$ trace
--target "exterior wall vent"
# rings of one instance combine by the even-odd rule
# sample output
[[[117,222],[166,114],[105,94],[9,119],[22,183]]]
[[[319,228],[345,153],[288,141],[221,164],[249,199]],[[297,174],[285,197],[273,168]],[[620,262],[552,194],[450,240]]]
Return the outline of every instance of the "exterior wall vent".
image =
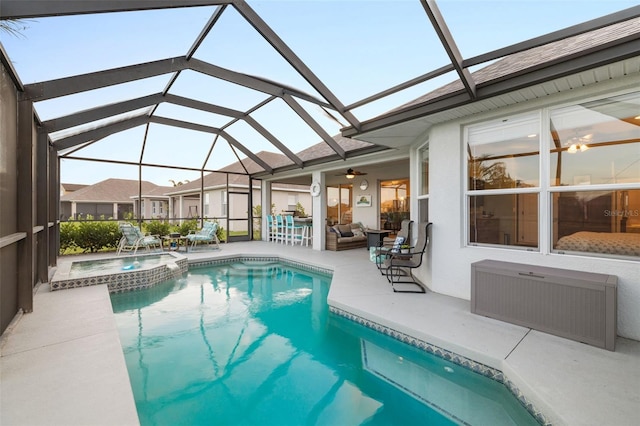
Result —
[[[471,264],[471,312],[578,341],[609,350],[614,351],[617,332],[617,276],[489,260],[484,260]]]

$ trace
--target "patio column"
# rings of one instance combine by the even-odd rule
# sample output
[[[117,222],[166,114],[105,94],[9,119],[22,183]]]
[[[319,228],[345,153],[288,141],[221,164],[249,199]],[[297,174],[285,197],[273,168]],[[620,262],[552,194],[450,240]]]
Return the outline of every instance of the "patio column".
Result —
[[[118,218],[118,203],[114,202],[113,205],[112,217],[117,220]]]
[[[261,180],[261,201],[262,209],[261,220],[262,224],[261,228],[262,232],[261,239],[268,242],[269,232],[267,220],[267,216],[271,214],[271,205],[272,201],[271,193],[272,185],[270,181]]]
[[[314,171],[312,174],[312,184],[316,183],[320,185],[320,194],[317,196],[312,196],[313,238],[312,249],[320,251],[325,250],[325,237],[326,215],[326,199],[325,174],[319,171]]]

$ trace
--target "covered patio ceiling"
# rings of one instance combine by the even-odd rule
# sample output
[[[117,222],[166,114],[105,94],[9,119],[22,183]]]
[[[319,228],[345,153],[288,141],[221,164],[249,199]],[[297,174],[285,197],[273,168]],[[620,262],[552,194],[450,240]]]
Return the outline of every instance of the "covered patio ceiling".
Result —
[[[604,66],[638,54],[640,31],[631,31],[616,39],[599,42],[564,58],[555,58],[504,71],[494,80],[473,71],[506,58],[640,17],[640,5],[618,11],[613,1],[611,13],[531,38],[512,40],[507,33],[499,40],[508,42],[489,51],[464,55],[446,17],[452,2],[429,0],[361,6],[362,15],[347,17],[351,26],[335,27],[325,20],[328,54],[316,59],[309,48],[296,52],[289,45],[303,46],[292,34],[310,32],[315,38],[324,33],[304,24],[311,18],[296,15],[296,1],[279,5],[292,14],[282,21],[274,17],[274,5],[256,3],[256,9],[243,0],[183,0],[40,1],[3,0],[0,4],[1,19],[26,19],[31,27],[52,23],[31,40],[28,32],[21,41],[3,35],[4,55],[17,63],[7,63],[24,82],[19,100],[32,101],[41,120],[40,132],[45,133],[62,158],[153,168],[169,168],[200,173],[218,171],[233,161],[253,161],[261,171],[244,173],[259,177],[404,146],[414,143],[431,123],[423,120],[413,127],[410,120],[431,116],[530,85],[547,82],[599,64]],[[345,46],[352,46],[350,37],[368,37],[365,28],[384,23],[384,19],[404,19],[415,31],[413,39],[400,39],[418,56],[415,68],[423,71],[399,82],[394,74],[372,83],[364,71],[353,67],[342,46],[332,46],[330,34],[342,29]],[[339,71],[329,84],[311,69],[325,64],[333,55],[337,61],[327,66]],[[90,61],[96,53],[77,50],[74,46],[86,38],[95,38],[95,47],[105,60]],[[64,28],[66,45],[47,44],[46,29]],[[253,51],[239,49],[247,43],[262,47],[274,56],[255,56]],[[229,28],[245,26],[250,38],[227,37]],[[368,47],[379,63],[394,52]],[[41,68],[20,68],[26,57],[38,58]],[[330,2],[319,9],[341,14],[339,2]],[[264,150],[282,154],[268,162],[259,154]],[[349,92],[342,89],[340,77],[360,90]],[[393,130],[378,138],[366,135],[388,128]],[[485,24],[479,20],[470,20],[479,32]],[[355,93],[367,93],[359,99],[347,99]],[[371,22],[370,16],[380,16],[378,22]],[[343,136],[367,139],[360,142]],[[447,16],[457,24],[458,16]],[[342,95],[329,87],[338,86]],[[272,65],[283,72],[272,72]],[[438,92],[442,86],[452,90]],[[579,7],[589,9],[589,2]],[[141,59],[131,64],[132,57]]]

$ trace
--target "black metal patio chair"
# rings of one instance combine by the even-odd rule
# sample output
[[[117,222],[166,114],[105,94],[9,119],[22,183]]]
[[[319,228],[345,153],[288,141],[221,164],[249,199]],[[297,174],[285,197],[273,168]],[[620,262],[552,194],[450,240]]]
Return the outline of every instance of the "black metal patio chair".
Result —
[[[418,237],[415,246],[410,249],[408,253],[388,253],[386,258],[381,265],[381,270],[387,277],[393,288],[394,292],[425,293],[427,289],[417,280],[413,274],[413,270],[420,267],[422,263],[424,254],[426,251],[430,241],[430,231],[432,224],[431,222],[421,222],[418,226]],[[407,290],[396,288],[396,284],[412,284],[418,287],[418,289]]]

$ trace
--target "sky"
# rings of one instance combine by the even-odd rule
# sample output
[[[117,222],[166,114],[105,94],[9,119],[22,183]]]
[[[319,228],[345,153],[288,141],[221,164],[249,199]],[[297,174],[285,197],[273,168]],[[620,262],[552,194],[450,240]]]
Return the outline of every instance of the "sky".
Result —
[[[447,64],[449,59],[431,26],[419,0],[249,1],[249,4],[344,104],[348,105]],[[216,7],[178,9],[33,19],[25,22],[26,27],[18,37],[0,31],[0,40],[22,82],[26,84],[185,55]],[[504,1],[442,0],[437,3],[463,57],[467,58],[637,5],[637,1],[610,0],[606,1]],[[319,97],[314,90],[232,7],[228,7],[193,57],[218,66],[280,82]],[[227,144],[220,139],[207,159],[214,135],[153,124],[147,136],[143,157],[145,162],[188,167],[218,169],[237,160]],[[102,105],[162,91],[169,80],[168,75],[37,103],[35,107],[41,119],[46,120]],[[171,89],[171,93],[239,110],[249,109],[266,99],[267,95],[185,70]],[[257,110],[251,115],[295,153],[321,141],[320,137],[311,130],[279,99]],[[78,157],[137,162],[140,158],[145,134],[144,125],[105,138],[75,153]],[[138,167],[76,160],[62,160],[61,182],[92,184],[111,177],[138,179]],[[352,111],[361,122],[374,117],[456,79],[454,73],[446,75]],[[182,119],[217,127],[229,122],[229,118],[163,103],[156,111],[157,115]],[[200,178],[200,172],[144,167],[141,177],[160,185]],[[276,149],[241,120],[226,130],[254,152]],[[313,104],[300,102],[331,136],[339,132],[340,126]]]

